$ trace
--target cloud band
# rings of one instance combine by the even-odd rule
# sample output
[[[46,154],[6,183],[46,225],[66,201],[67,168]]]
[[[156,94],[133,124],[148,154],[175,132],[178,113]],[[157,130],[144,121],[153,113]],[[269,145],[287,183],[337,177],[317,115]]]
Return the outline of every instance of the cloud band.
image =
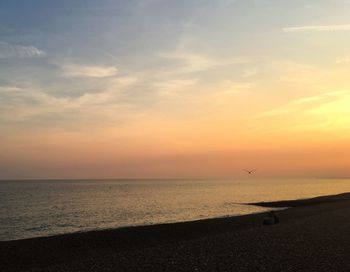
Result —
[[[289,33],[300,32],[326,32],[345,31],[349,31],[350,29],[350,24],[345,24],[347,25],[328,25],[310,26],[290,27],[283,28],[283,32]]]

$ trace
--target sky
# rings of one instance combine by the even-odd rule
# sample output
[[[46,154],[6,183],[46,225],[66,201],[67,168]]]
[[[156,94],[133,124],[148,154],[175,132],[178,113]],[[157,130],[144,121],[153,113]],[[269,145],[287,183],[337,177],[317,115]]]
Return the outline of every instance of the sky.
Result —
[[[47,178],[227,178],[244,176],[243,168],[258,168],[257,177],[348,177],[350,162],[350,0],[164,0],[38,1],[2,0],[0,4],[0,179]]]

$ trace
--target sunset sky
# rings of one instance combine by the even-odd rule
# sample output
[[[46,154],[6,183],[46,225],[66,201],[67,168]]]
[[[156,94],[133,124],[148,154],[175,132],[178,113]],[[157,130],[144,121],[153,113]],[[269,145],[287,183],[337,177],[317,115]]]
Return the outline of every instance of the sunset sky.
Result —
[[[257,176],[264,177],[335,177],[350,176],[350,0],[173,0],[47,1],[32,0],[28,1],[0,1],[0,179],[39,178],[186,177],[211,178],[240,177],[245,174],[241,168],[258,168]]]

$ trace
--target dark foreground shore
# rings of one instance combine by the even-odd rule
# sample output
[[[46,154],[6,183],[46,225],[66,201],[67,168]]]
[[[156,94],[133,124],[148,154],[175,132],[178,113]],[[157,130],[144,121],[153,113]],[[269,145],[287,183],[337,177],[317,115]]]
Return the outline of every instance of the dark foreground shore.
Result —
[[[0,271],[161,271],[350,271],[350,193],[341,195],[322,197],[308,200],[286,201],[271,203],[254,203],[266,207],[293,207],[276,213],[280,219],[280,224],[269,226],[262,225],[264,214],[258,214],[228,218],[221,218],[181,223],[127,228],[71,234],[6,242],[0,242]]]

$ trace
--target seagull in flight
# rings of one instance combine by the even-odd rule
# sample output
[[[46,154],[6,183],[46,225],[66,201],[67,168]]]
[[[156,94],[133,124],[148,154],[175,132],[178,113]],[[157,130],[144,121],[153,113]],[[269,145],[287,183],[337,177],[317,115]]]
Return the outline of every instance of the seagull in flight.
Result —
[[[248,169],[244,169],[242,170],[246,172],[250,175],[252,174],[258,169],[246,170]]]

